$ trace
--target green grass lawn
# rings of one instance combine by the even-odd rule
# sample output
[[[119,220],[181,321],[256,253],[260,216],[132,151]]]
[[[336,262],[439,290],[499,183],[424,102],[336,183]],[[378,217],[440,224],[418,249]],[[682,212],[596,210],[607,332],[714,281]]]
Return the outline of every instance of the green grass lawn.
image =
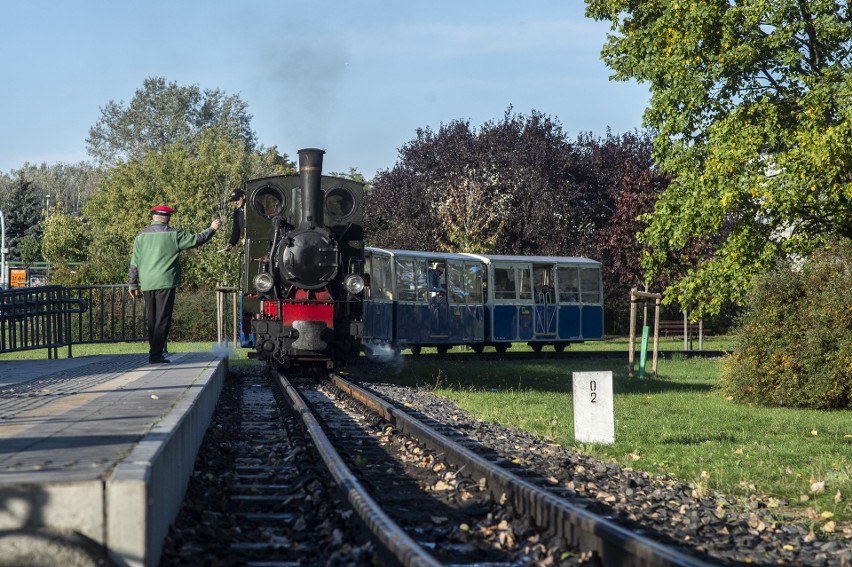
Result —
[[[146,341],[133,342],[86,344],[75,344],[72,348],[72,357],[109,354],[125,354],[148,353],[149,347]],[[216,344],[209,342],[169,342],[167,349],[172,353],[187,352],[205,352],[211,350]],[[48,352],[45,348],[35,350],[12,352],[0,354],[0,361],[9,360],[48,359]],[[248,349],[232,349],[229,359],[247,359]],[[58,358],[67,358],[68,347],[58,348]]]
[[[463,362],[407,358],[404,364],[387,366],[393,379],[404,384],[426,386],[439,395],[446,396],[477,417],[530,431],[565,447],[653,474],[669,474],[698,488],[742,495],[761,493],[787,501],[793,506],[816,517],[820,526],[830,520],[848,522],[852,516],[852,411],[821,411],[754,407],[726,399],[716,388],[720,370],[719,359],[689,359],[679,355],[670,360],[660,360],[658,378],[628,379],[626,362],[606,360]],[[612,371],[614,383],[615,443],[610,445],[578,444],[574,442],[572,371]],[[821,492],[812,490],[814,483],[825,483]]]

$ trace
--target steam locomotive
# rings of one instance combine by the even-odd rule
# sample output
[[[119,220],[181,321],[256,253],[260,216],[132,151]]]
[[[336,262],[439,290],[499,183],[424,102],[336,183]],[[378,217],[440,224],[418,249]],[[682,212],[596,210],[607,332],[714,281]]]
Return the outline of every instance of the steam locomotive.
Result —
[[[365,284],[363,272],[363,185],[351,180],[321,175],[324,150],[308,148],[299,151],[299,174],[253,179],[245,183],[245,244],[241,270],[241,341],[243,346],[256,349],[251,356],[267,360],[283,368],[299,365],[324,364],[333,368],[334,362],[352,359],[360,354],[361,320]]]
[[[585,258],[553,256],[510,256],[444,253],[365,248],[363,238],[363,185],[352,180],[321,175],[323,151],[316,149],[299,150],[299,174],[246,181],[245,246],[241,275],[241,345],[256,349],[251,355],[283,368],[325,365],[328,369],[359,356],[362,350],[371,355],[395,354],[404,348],[418,354],[423,347],[435,347],[439,353],[459,344],[481,353],[487,346],[504,353],[514,342],[526,342],[537,353],[546,345],[561,352],[569,343],[603,339],[603,295],[600,262]]]

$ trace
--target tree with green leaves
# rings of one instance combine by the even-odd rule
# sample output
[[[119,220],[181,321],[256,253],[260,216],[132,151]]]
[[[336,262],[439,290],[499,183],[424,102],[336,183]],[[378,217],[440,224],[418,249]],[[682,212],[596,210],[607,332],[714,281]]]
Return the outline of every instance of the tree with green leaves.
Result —
[[[90,129],[87,141],[88,153],[100,164],[113,164],[134,158],[141,159],[151,151],[161,152],[174,143],[194,149],[200,138],[201,133],[208,129],[216,129],[223,138],[240,141],[246,153],[255,150],[256,136],[250,125],[251,116],[247,111],[247,104],[237,95],[228,96],[218,90],[202,90],[197,86],[180,86],[161,77],[150,77],[145,79],[143,87],[137,90],[133,98],[126,107],[123,102],[111,101],[101,108],[101,115],[96,124]]]
[[[607,331],[622,334],[629,332],[630,288],[644,289],[646,283],[652,292],[661,289],[667,282],[663,280],[647,280],[641,266],[641,259],[647,247],[636,238],[647,226],[642,219],[644,214],[652,211],[656,200],[669,184],[669,178],[653,168],[652,156],[653,136],[649,131],[615,135],[609,132],[603,139],[584,133],[577,138],[576,147],[582,156],[581,161],[587,183],[605,198],[599,200],[601,209],[595,216],[604,218],[597,226],[593,242],[587,253],[601,262]]]
[[[62,209],[71,213],[80,213],[89,195],[96,191],[98,182],[104,176],[104,171],[86,162],[71,164],[59,162],[55,164],[44,163],[37,165],[26,163],[18,170],[13,170],[14,174],[31,183],[32,190],[37,191],[47,203],[49,196],[49,206],[56,204],[60,205]]]
[[[45,205],[41,191],[32,182],[27,180],[20,171],[14,178],[5,176],[0,181],[0,209],[4,214],[6,233],[6,243],[10,250],[12,260],[21,260],[21,247],[24,237],[29,235],[38,241],[41,237],[42,231],[41,221],[44,214]],[[27,252],[32,251],[32,245],[28,244]]]
[[[246,178],[279,174],[293,173],[293,163],[273,150],[262,153],[246,151],[241,141],[224,138],[216,128],[210,128],[202,133],[192,148],[177,142],[158,152],[149,152],[143,157],[118,164],[101,184],[100,191],[91,197],[85,210],[91,229],[92,239],[88,249],[88,262],[80,269],[89,283],[114,283],[126,280],[132,243],[137,232],[150,223],[150,207],[164,203],[177,209],[170,225],[194,233],[205,229],[215,215],[229,218],[228,194]],[[181,255],[183,282],[190,287],[213,284],[218,281],[236,284],[238,254],[216,254],[217,245],[190,250]]]
[[[26,267],[28,267],[41,259],[41,246],[38,238],[31,234],[25,234],[19,241],[17,246],[21,263]]]
[[[91,234],[88,226],[82,217],[66,213],[61,206],[53,206],[44,222],[43,239],[41,245],[41,253],[45,260],[52,263],[65,262],[81,262],[86,259],[88,246],[91,239]]]
[[[644,236],[649,248],[643,264],[652,277],[666,272],[671,265],[688,266],[688,273],[667,290],[666,300],[695,307],[694,316],[718,312],[726,301],[742,302],[754,279],[781,258],[806,254],[833,237],[852,238],[852,59],[852,14],[847,3],[827,0],[587,0],[587,16],[612,22],[612,31],[601,55],[620,80],[636,79],[649,85],[651,98],[644,122],[658,132],[654,153],[658,167],[674,179],[657,202]]]
[[[352,180],[362,184],[366,186],[370,184],[362,173],[354,166],[350,166],[348,172],[335,172],[333,171],[328,173],[329,176],[339,177]]]
[[[90,282],[111,283],[126,280],[131,243],[136,233],[150,221],[150,206],[166,203],[177,210],[171,225],[192,232],[198,232],[208,225],[214,214],[229,218],[228,194],[246,179],[293,172],[293,162],[274,148],[257,148],[246,104],[237,96],[228,96],[218,90],[201,90],[196,86],[183,87],[159,77],[146,79],[129,104],[111,102],[101,109],[102,115],[91,130],[87,141],[89,153],[100,163],[110,166],[97,194],[91,197],[85,208],[92,234],[87,263],[79,269],[83,279]],[[203,247],[182,256],[184,282],[190,287],[222,281],[232,283],[236,281],[237,255],[217,255],[214,247]]]

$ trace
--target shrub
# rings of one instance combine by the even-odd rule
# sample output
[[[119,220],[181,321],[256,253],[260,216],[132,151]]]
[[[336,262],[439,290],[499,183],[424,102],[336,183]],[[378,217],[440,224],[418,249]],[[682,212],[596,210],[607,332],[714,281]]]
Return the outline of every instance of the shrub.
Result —
[[[169,335],[169,340],[178,341],[215,341],[217,337],[216,316],[216,301],[215,292],[211,289],[204,288],[192,290],[183,287],[178,289],[174,308],[172,325]]]
[[[734,354],[725,360],[722,367],[721,388],[728,395],[739,401],[764,405],[824,409],[852,408],[852,240],[842,240],[812,254],[800,271],[789,265],[778,267],[760,280],[748,298],[748,305],[738,327]]]
[[[147,335],[145,310],[143,301],[134,302],[130,299],[126,288],[93,289],[85,288],[71,295],[85,299],[87,308],[85,312],[71,317],[71,335],[74,342],[95,342],[127,339],[125,340],[144,339]],[[182,286],[177,291],[169,340],[194,342],[215,341],[217,337],[215,293],[210,289],[191,289]]]

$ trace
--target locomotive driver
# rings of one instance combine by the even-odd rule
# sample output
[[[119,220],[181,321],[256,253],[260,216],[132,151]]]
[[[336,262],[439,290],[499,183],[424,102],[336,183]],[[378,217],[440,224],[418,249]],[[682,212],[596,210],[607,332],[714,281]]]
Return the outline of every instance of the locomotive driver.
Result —
[[[234,210],[232,216],[232,226],[231,235],[228,243],[223,250],[230,251],[235,245],[243,243],[245,226],[245,208],[246,196],[245,192],[239,189],[236,189],[231,193],[230,200],[234,205]]]
[[[170,362],[162,355],[171,323],[176,289],[181,283],[179,256],[181,251],[199,246],[209,241],[222,224],[219,218],[214,219],[209,228],[198,234],[191,234],[168,226],[174,209],[167,206],[156,206],[151,209],[153,223],[140,231],[135,238],[129,272],[130,294],[134,299],[144,295],[149,343],[149,364]]]

